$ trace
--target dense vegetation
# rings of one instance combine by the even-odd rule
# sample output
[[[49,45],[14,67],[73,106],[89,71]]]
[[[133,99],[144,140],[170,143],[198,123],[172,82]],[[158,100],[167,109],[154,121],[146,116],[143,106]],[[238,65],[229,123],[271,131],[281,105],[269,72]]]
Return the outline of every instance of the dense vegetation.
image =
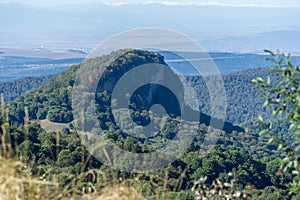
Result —
[[[71,94],[75,73],[82,64],[73,67],[59,75],[51,82],[43,87],[21,96],[7,105],[2,104],[1,131],[1,156],[12,158],[22,161],[26,166],[22,173],[31,175],[45,181],[53,181],[59,184],[59,188],[50,188],[49,198],[58,197],[60,192],[60,198],[79,197],[87,193],[93,193],[108,185],[124,183],[134,188],[147,199],[189,199],[204,198],[204,196],[224,197],[229,194],[234,199],[250,198],[255,199],[296,199],[300,198],[298,194],[288,194],[287,186],[293,176],[288,170],[285,174],[280,171],[280,163],[281,155],[276,155],[277,145],[268,143],[269,136],[261,137],[257,134],[262,129],[253,122],[246,123],[242,126],[250,127],[249,131],[234,127],[229,122],[225,125],[232,126],[230,130],[224,126],[223,131],[216,127],[208,127],[206,122],[202,120],[197,128],[197,134],[191,146],[179,160],[173,162],[164,168],[152,173],[137,174],[114,170],[101,163],[91,155],[83,145],[77,133],[76,125],[73,121],[71,106]],[[98,116],[101,128],[109,130],[105,136],[124,150],[143,153],[151,151],[173,138],[176,133],[176,113],[169,113],[165,129],[155,138],[148,141],[129,136],[117,127],[112,117],[110,101],[111,95],[110,85],[103,87],[99,85],[96,96]],[[102,81],[114,84],[128,69],[144,63],[164,63],[163,58],[159,54],[143,51],[134,50],[126,53],[122,51],[87,61],[100,66],[116,56],[117,60],[105,68],[111,73],[106,73]],[[144,94],[150,91],[148,87],[141,88],[140,95],[133,96],[133,100],[130,105],[135,123],[147,124],[148,116],[147,110],[154,102],[144,103]],[[54,122],[64,122],[68,123],[67,127],[58,132],[47,132],[32,120],[46,118]],[[207,133],[216,133],[220,135],[210,152],[203,154],[203,136],[213,137]],[[126,158],[119,158],[119,163],[126,162]],[[187,135],[191,130],[186,130]],[[109,156],[114,156],[109,151]]]
[[[275,144],[279,144],[278,151],[285,153],[285,157],[280,162],[282,168],[286,171],[292,171],[293,177],[293,182],[289,185],[291,192],[300,193],[300,155],[299,157],[300,149],[300,136],[299,138],[300,130],[300,67],[291,64],[291,57],[292,56],[278,53],[268,52],[274,57],[270,59],[276,65],[271,68],[276,72],[276,76],[281,80],[276,84],[272,83],[271,77],[268,77],[266,81],[259,77],[252,81],[255,84],[264,92],[265,103],[264,106],[273,107],[273,115],[278,116],[283,116],[289,124],[290,136],[291,136],[289,140],[285,137],[272,130],[273,125],[272,121],[268,123],[261,132],[262,135],[270,135],[271,139],[268,143]],[[263,119],[260,115],[259,120],[263,125]]]
[[[191,149],[179,160],[174,162],[165,168],[154,173],[140,174],[131,174],[113,170],[94,159],[82,145],[80,140],[70,124],[68,128],[63,131],[47,133],[36,122],[28,125],[10,125],[6,122],[2,123],[1,138],[1,152],[2,156],[15,157],[31,167],[25,171],[42,180],[49,181],[58,181],[61,191],[67,190],[67,195],[79,195],[83,190],[83,193],[88,193],[91,184],[98,189],[111,184],[119,184],[117,180],[135,179],[132,185],[138,191],[146,197],[156,199],[163,196],[167,199],[174,198],[193,199],[195,195],[192,190],[194,184],[193,180],[198,180],[204,177],[207,177],[205,184],[208,188],[216,178],[223,183],[230,183],[233,178],[230,176],[234,175],[234,181],[231,190],[238,191],[243,191],[248,195],[252,194],[253,199],[289,199],[286,188],[286,184],[290,181],[290,175],[278,174],[279,164],[278,160],[273,159],[266,154],[260,159],[255,158],[263,149],[259,150],[254,139],[249,136],[241,135],[241,140],[235,135],[228,136],[227,138],[223,135],[218,141],[218,145],[206,155],[200,156],[202,152],[196,139]],[[130,144],[130,141],[126,141],[122,147],[130,151],[136,151],[134,143]],[[250,153],[251,148],[257,148],[257,152]],[[205,124],[200,131],[204,132],[207,130]],[[75,192],[80,190],[79,194]],[[5,145],[2,141],[6,141]],[[242,144],[250,144],[247,146]]]
[[[226,120],[230,122],[235,124],[239,124],[246,121],[254,121],[259,114],[263,116],[267,120],[271,120],[275,118],[271,116],[272,108],[265,108],[263,105],[264,101],[261,97],[263,93],[256,88],[251,84],[251,80],[252,80],[259,76],[266,78],[267,76],[271,76],[275,72],[270,71],[269,68],[259,68],[255,69],[251,69],[233,73],[228,75],[222,75],[226,92],[227,104],[227,110]],[[191,85],[195,87],[198,92],[198,97],[202,103],[200,106],[200,110],[205,113],[210,114],[210,109],[209,104],[207,104],[210,100],[209,92],[202,77],[196,76],[189,76],[188,79]],[[274,83],[278,82],[278,78],[273,80]],[[211,78],[214,79],[213,75]]]
[[[11,101],[15,99],[24,93],[30,90],[35,89],[44,85],[48,83],[54,79],[55,77],[55,75],[47,75],[49,76],[35,77],[31,77],[19,79],[13,81],[0,83],[0,94],[5,94],[4,96],[4,100],[7,101]]]
[[[265,108],[263,105],[264,101],[259,97],[263,94],[259,90],[251,85],[250,81],[259,76],[265,78],[273,73],[267,68],[258,68],[256,69],[251,69],[226,75],[222,75],[226,92],[227,104],[227,110],[226,121],[236,124],[239,124],[246,121],[254,120],[260,113],[266,120],[270,120],[273,118],[271,114],[273,109],[269,108]],[[2,88],[0,92],[5,94],[5,101],[9,101],[13,100],[22,94],[30,90],[44,85],[52,80],[55,76],[46,76],[42,78],[28,78],[17,80],[12,82],[0,83],[0,88]],[[210,109],[209,105],[204,102],[209,102],[209,93],[202,78],[198,76],[188,76],[187,79],[198,91],[198,97],[202,103],[199,109],[204,113],[209,114]],[[65,82],[57,77],[56,81],[59,87],[61,82]],[[72,74],[64,74],[68,77]],[[45,93],[42,89],[39,92]],[[55,85],[45,87],[55,87]],[[39,115],[35,118],[41,118]],[[57,119],[53,121],[61,121]],[[41,112],[42,113],[46,113],[45,111]],[[275,83],[278,80],[274,80]]]

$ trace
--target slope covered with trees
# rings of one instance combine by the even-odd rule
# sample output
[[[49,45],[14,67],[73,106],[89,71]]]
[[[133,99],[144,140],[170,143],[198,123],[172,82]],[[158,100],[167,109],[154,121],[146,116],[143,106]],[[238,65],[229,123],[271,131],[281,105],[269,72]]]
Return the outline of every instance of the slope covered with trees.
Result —
[[[19,79],[12,81],[8,82],[4,82],[0,83],[0,94],[4,94],[4,101],[11,101],[15,99],[21,95],[29,91],[37,88],[43,86],[51,81],[55,78],[55,75],[47,75],[49,76],[35,77],[31,77]]]
[[[205,181],[206,189],[202,188],[203,191],[210,190],[214,187],[224,192],[234,193],[234,191],[239,191],[246,194],[253,199],[290,199],[286,185],[290,180],[290,176],[277,173],[279,169],[279,163],[277,159],[273,159],[267,154],[262,154],[260,160],[257,156],[263,148],[259,149],[255,142],[258,138],[251,138],[251,136],[243,135],[238,136],[234,134],[229,136],[223,133],[216,145],[209,153],[202,156],[200,136],[196,138],[192,148],[180,159],[170,164],[165,168],[152,173],[138,174],[121,172],[110,168],[102,164],[92,156],[89,153],[82,144],[80,139],[71,125],[63,131],[46,133],[37,123],[31,123],[28,125],[9,125],[9,123],[1,121],[1,155],[7,157],[12,157],[23,162],[27,166],[31,168],[23,168],[23,173],[28,173],[32,176],[44,181],[45,183],[54,181],[58,183],[59,187],[47,187],[51,192],[49,194],[49,199],[53,199],[58,192],[66,198],[71,196],[76,197],[86,194],[92,194],[97,191],[112,184],[118,185],[124,183],[134,188],[145,197],[149,199],[165,198],[170,199],[178,198],[183,199],[194,199],[198,196],[192,189],[196,181],[206,177]],[[137,151],[135,143],[130,140],[126,140],[121,147],[129,151],[133,152]],[[207,127],[202,124],[201,133],[207,131]],[[226,185],[221,187],[213,186],[217,183]],[[256,148],[257,152],[251,151],[251,148]],[[131,180],[131,182],[126,183],[126,180]],[[248,146],[243,145],[249,142]],[[5,144],[3,139],[5,134]],[[217,178],[219,182],[214,182]]]
[[[79,198],[86,194],[95,194],[108,185],[123,184],[132,187],[148,199],[192,199],[208,197],[221,198],[230,195],[234,199],[298,199],[299,195],[288,194],[287,185],[292,181],[292,175],[288,170],[285,174],[280,171],[280,163],[281,155],[276,155],[277,145],[268,143],[269,137],[261,137],[257,134],[261,129],[252,122],[252,129],[239,132],[239,128],[229,123],[226,125],[233,127],[229,132],[227,128],[220,129],[215,127],[210,127],[203,121],[198,124],[197,133],[190,147],[181,158],[154,172],[141,174],[118,171],[102,164],[88,152],[78,135],[76,125],[73,121],[71,106],[71,94],[74,81],[75,73],[82,64],[73,67],[59,75],[51,82],[43,87],[21,96],[14,101],[2,106],[1,128],[0,132],[1,140],[0,152],[2,157],[9,157],[22,161],[26,166],[23,170],[23,174],[29,174],[47,182],[52,181],[58,183],[58,187],[50,188],[49,199],[59,196],[66,198],[70,197]],[[112,117],[110,101],[111,95],[111,85],[105,87],[98,87],[96,97],[98,118],[101,127],[110,131],[105,132],[105,137],[124,150],[134,153],[145,153],[150,152],[158,148],[176,135],[176,113],[170,113],[166,126],[157,136],[148,140],[140,140],[136,137],[129,136],[117,127]],[[97,65],[104,64],[119,53],[118,59],[106,68],[109,73],[105,74],[104,81],[114,84],[127,70],[144,63],[165,63],[162,56],[150,52],[133,50],[128,53],[119,52],[87,61]],[[148,87],[141,89],[139,98],[133,94],[133,100],[130,105],[132,111],[131,115],[139,124],[146,124],[148,119],[147,108],[156,101],[145,103],[145,93],[149,92]],[[32,120],[46,118],[58,122],[68,122],[67,127],[57,132],[47,132]],[[204,137],[214,137],[216,133],[219,137],[211,150],[206,153],[202,144]],[[117,160],[125,165],[128,161],[126,157],[122,157]],[[108,156],[115,156],[113,152],[108,152]],[[189,134],[190,130],[186,128],[185,133]],[[250,127],[245,122],[244,127]],[[146,163],[151,166],[154,163]]]
[[[266,108],[263,106],[264,100],[261,98],[262,94],[259,90],[251,85],[251,80],[259,76],[263,78],[272,75],[272,73],[269,68],[259,68],[255,69],[251,69],[233,73],[226,75],[222,75],[226,92],[227,104],[227,110],[226,121],[230,122],[234,124],[239,124],[246,121],[251,121],[255,120],[256,116],[260,114],[267,120],[271,120],[275,118],[271,116],[272,110],[271,108]],[[45,85],[56,77],[51,75],[52,76],[37,77],[20,79],[15,81],[10,82],[0,83],[0,93],[4,94],[5,101],[11,101],[28,91]],[[208,102],[210,101],[209,94],[204,81],[202,77],[198,76],[187,76],[187,79],[191,85],[195,87],[196,91],[198,91],[198,97],[201,103],[200,110],[204,113],[210,115],[210,108]],[[44,109],[44,111],[40,111],[39,115],[35,118],[43,118],[47,109]],[[63,82],[62,78],[57,78],[55,81],[58,87],[62,81]],[[50,87],[56,87],[53,83],[52,86],[44,86],[49,89],[46,91],[55,91]],[[66,74],[66,71],[64,75],[68,80],[71,74]],[[34,93],[44,93],[42,88],[40,91]],[[279,82],[273,79],[274,83]],[[60,121],[59,118],[54,121]],[[56,117],[52,117],[52,119]],[[65,121],[67,120],[60,120]]]
[[[110,55],[100,57],[100,58],[91,59],[85,63],[74,66],[57,76],[54,80],[42,87],[26,94],[22,95],[14,101],[9,104],[9,118],[13,121],[20,123],[23,123],[24,119],[24,108],[28,106],[29,116],[30,120],[40,119],[38,120],[47,119],[53,122],[67,123],[72,121],[73,119],[71,104],[72,87],[75,80],[76,71],[82,66],[87,63],[95,66],[99,66],[113,58],[118,57],[110,66],[104,66],[113,72],[113,79],[108,81],[114,82],[128,70],[133,68],[136,66],[149,63],[166,64],[161,55],[143,51],[132,50],[132,52],[128,52],[125,54],[121,51],[115,52]],[[101,99],[97,99],[97,96],[103,96],[101,93],[101,88],[98,88],[96,99],[97,102],[102,105],[104,103]],[[203,113],[202,118],[204,123],[209,124],[210,117]],[[225,125],[229,131],[234,129],[230,123],[226,123]],[[163,102],[164,97],[160,97],[158,101]],[[147,90],[142,92],[147,94]],[[174,72],[170,72],[171,75]],[[119,54],[123,56],[118,56]]]
[[[263,107],[264,101],[262,98],[263,93],[251,84],[251,80],[252,80],[259,76],[265,78],[275,73],[268,68],[259,68],[255,69],[251,69],[233,73],[228,75],[222,75],[226,92],[226,102],[227,106],[226,115],[226,120],[230,122],[235,124],[239,124],[246,121],[251,121],[255,120],[258,115],[262,115],[266,120],[271,120],[275,118],[271,116],[272,112],[272,108],[267,108]],[[203,78],[199,76],[189,76],[188,79],[190,84],[195,87],[198,94],[198,98],[202,103],[200,106],[200,110],[206,114],[210,114],[210,108],[209,104],[210,100],[209,92],[206,86],[205,82]],[[277,83],[279,79],[274,79],[272,83]],[[213,78],[213,76],[209,78]]]

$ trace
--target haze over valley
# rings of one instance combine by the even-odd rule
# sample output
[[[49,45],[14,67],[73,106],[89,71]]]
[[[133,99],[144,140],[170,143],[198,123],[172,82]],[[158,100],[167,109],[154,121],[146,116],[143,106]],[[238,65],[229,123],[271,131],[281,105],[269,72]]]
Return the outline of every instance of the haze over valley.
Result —
[[[194,39],[208,51],[237,52],[262,52],[262,49],[267,49],[294,52],[300,51],[299,46],[300,27],[297,22],[300,17],[300,7],[281,7],[241,5],[224,5],[220,4],[214,5],[176,5],[168,5],[156,3],[142,4],[119,4],[89,3],[73,4],[61,6],[41,6],[17,3],[0,3],[0,47],[48,48],[60,50],[78,48],[84,49],[89,48],[93,48],[104,40],[111,36],[130,29],[145,27],[159,27],[173,29],[181,32]]]

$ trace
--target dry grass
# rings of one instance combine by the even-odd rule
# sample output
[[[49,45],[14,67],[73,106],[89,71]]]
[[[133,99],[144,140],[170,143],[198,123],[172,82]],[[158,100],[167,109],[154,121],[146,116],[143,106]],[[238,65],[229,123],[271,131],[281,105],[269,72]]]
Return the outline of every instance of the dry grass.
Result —
[[[100,193],[91,195],[84,195],[82,198],[82,200],[144,200],[144,199],[134,188],[125,186],[117,186],[119,187],[113,186],[115,187],[110,187],[103,189]]]
[[[55,123],[50,121],[46,119],[47,120],[39,120],[33,121],[31,122],[36,122],[41,125],[42,128],[47,132],[58,132],[62,130],[63,128],[67,126],[67,124],[61,123]]]
[[[125,185],[120,185],[116,184],[112,186],[109,186],[93,193],[73,196],[67,196],[64,191],[60,191],[57,182],[53,182],[41,181],[36,178],[32,177],[28,172],[27,166],[22,163],[0,157],[0,199],[3,200],[46,200],[50,199],[65,200],[75,200],[79,199],[86,200],[143,200],[144,198],[133,188],[124,184]]]
[[[29,175],[25,174],[28,171],[25,165],[19,162],[14,161],[2,158],[0,158],[0,200],[21,200],[26,199],[30,200],[41,199],[48,199],[51,195],[51,190],[56,188],[57,184],[53,182],[45,182],[34,179]]]

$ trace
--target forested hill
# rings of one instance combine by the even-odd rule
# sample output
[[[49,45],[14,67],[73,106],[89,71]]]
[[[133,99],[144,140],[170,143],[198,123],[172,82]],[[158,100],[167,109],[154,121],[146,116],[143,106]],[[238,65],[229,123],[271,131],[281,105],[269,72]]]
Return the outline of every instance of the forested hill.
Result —
[[[265,79],[270,76],[273,83],[278,82],[278,78],[270,69],[266,67],[267,68],[259,68],[246,70],[233,73],[226,75],[222,75],[226,92],[226,103],[227,105],[226,120],[230,122],[235,124],[239,124],[246,121],[252,121],[256,119],[258,115],[262,115],[266,120],[273,120],[272,115],[272,109],[263,107],[264,101],[262,98],[263,94],[255,87],[251,84],[251,80],[252,80],[258,77]],[[202,102],[200,106],[200,110],[205,113],[210,114],[209,100],[210,98],[208,90],[202,77],[196,76],[189,76],[188,79],[191,85],[196,88],[196,91],[198,91],[198,99]]]
[[[269,68],[256,68],[232,73],[226,75],[222,75],[226,91],[227,105],[227,115],[226,121],[235,124],[239,124],[245,121],[253,121],[258,115],[262,115],[266,119],[271,121],[272,111],[270,108],[267,109],[263,107],[263,101],[261,98],[261,93],[251,84],[251,80],[259,76],[265,78],[269,75],[271,75]],[[4,83],[0,83],[0,93],[4,94],[5,101],[11,101],[28,91],[39,87],[45,85],[55,78],[54,74],[49,76],[26,78]],[[209,94],[202,78],[197,76],[191,76],[187,78],[193,86],[197,89],[199,99],[202,103],[200,107],[201,111],[206,114],[210,114],[209,109]],[[76,71],[76,66],[74,66],[64,72],[50,84],[39,90],[33,93],[42,93],[38,96],[46,96],[44,90],[56,92],[55,87],[62,88],[62,84],[70,86],[72,85],[72,71]],[[45,118],[46,112],[41,110],[35,118]],[[71,80],[71,84],[67,82]],[[52,101],[53,106],[56,105]],[[276,79],[272,81],[276,82]]]
[[[56,75],[46,75],[48,76],[34,77],[29,77],[15,80],[7,82],[4,82],[0,83],[0,94],[3,93],[4,95],[4,101],[11,101],[15,99],[26,92],[30,90],[35,89],[44,85],[48,83],[54,79]]]
[[[24,108],[28,106],[29,118],[32,120],[38,119],[39,120],[47,119],[53,122],[66,123],[73,121],[73,116],[71,104],[71,100],[72,86],[73,86],[76,73],[79,67],[89,62],[95,66],[105,65],[106,62],[115,57],[118,57],[110,66],[106,66],[107,68],[111,68],[113,72],[113,77],[121,77],[123,73],[136,66],[148,63],[153,63],[166,64],[162,55],[146,51],[133,50],[124,54],[124,53],[122,50],[114,52],[110,55],[103,56],[98,58],[91,59],[81,64],[72,66],[71,68],[58,75],[54,80],[42,87],[20,96],[14,101],[9,103],[9,119],[16,122],[22,123],[24,119]],[[225,131],[231,132],[236,129],[241,132],[243,130],[235,127],[230,123],[226,122],[224,128]],[[202,112],[200,122],[208,125],[211,118],[203,113]],[[99,104],[103,103],[100,99]],[[197,116],[201,116],[199,112]]]
[[[226,91],[227,105],[227,112],[226,121],[230,122],[234,124],[239,124],[245,121],[251,121],[261,114],[265,119],[270,120],[272,111],[270,108],[266,109],[263,105],[264,101],[260,97],[262,94],[251,84],[251,80],[259,76],[265,78],[270,75],[274,76],[268,68],[256,68],[232,73],[230,74],[222,75]],[[9,82],[0,83],[0,93],[4,93],[4,101],[11,101],[28,91],[45,85],[54,79],[56,75],[49,75],[51,76],[36,77],[24,78]],[[201,111],[206,114],[209,114],[209,94],[202,78],[197,76],[189,76],[188,79],[193,86],[198,90],[198,97],[202,103],[200,107]],[[74,66],[71,69],[66,71],[55,80],[57,86],[60,87],[62,82],[70,81],[71,72],[70,74],[69,71],[73,71]],[[51,83],[50,85],[43,87],[48,89],[55,83]],[[44,93],[41,88],[40,93]]]
[[[53,176],[52,172],[57,172],[59,185],[62,190],[69,192],[69,188],[76,188],[67,195],[75,193],[84,185],[93,185],[101,187],[101,183],[117,178],[124,180],[134,178],[143,195],[154,197],[148,199],[157,199],[163,190],[168,196],[162,197],[168,199],[195,199],[191,188],[194,180],[199,180],[205,176],[209,186],[216,182],[233,183],[234,191],[241,191],[259,199],[284,199],[283,196],[288,196],[287,184],[291,182],[290,176],[276,173],[280,167],[275,152],[278,146],[268,144],[269,137],[259,137],[259,131],[255,125],[252,133],[248,131],[240,132],[240,127],[235,127],[230,123],[226,123],[223,130],[208,125],[205,120],[210,116],[201,114],[200,123],[190,123],[188,127],[183,130],[186,135],[197,132],[185,153],[181,148],[174,149],[175,153],[184,153],[181,158],[154,173],[139,175],[132,173],[114,171],[94,158],[84,146],[73,123],[69,123],[60,131],[53,132],[42,129],[35,119],[48,119],[52,121],[61,123],[74,121],[71,108],[71,95],[74,88],[74,80],[79,68],[85,64],[106,67],[98,85],[95,96],[97,119],[103,131],[104,138],[126,151],[133,153],[149,153],[161,148],[171,140],[176,139],[178,131],[178,113],[174,112],[165,118],[165,124],[154,137],[135,137],[144,135],[143,130],[128,134],[114,123],[112,116],[111,94],[114,84],[126,73],[134,67],[147,63],[165,64],[164,59],[161,55],[146,51],[132,50],[128,52],[118,51],[108,55],[88,60],[84,63],[74,66],[60,74],[52,81],[44,86],[22,95],[2,108],[9,110],[9,121],[2,117],[0,121],[1,129],[0,134],[4,135],[9,144],[0,144],[0,153],[5,152],[8,148],[24,162],[31,163],[32,173],[46,180],[52,180]],[[145,125],[149,122],[149,114],[147,109],[154,104],[162,103],[167,113],[169,109],[173,107],[174,102],[170,100],[172,96],[167,92],[161,94],[153,93],[154,97],[149,102],[144,100],[149,92],[148,86],[137,88],[138,93],[134,92],[129,102],[130,116],[137,124]],[[245,77],[242,72],[224,78],[225,82],[236,81],[231,84],[240,83],[241,89],[231,89],[235,91],[242,91],[243,84],[251,80],[252,76],[268,74],[268,70],[260,69],[263,71],[252,74],[251,69]],[[121,156],[113,151],[106,151],[107,155],[122,166],[128,167],[128,160],[135,166],[142,166],[142,163],[132,157]],[[103,139],[94,128],[85,130],[94,135],[85,138],[92,146]],[[201,77],[189,77],[190,81],[201,90]],[[95,173],[95,181],[81,176],[83,171]],[[26,106],[28,110],[30,123],[23,125]],[[160,153],[154,160],[160,161],[169,156]],[[153,114],[153,121],[160,125],[159,117]],[[83,74],[84,79],[93,82],[93,77]],[[156,162],[147,162],[146,166],[155,167]],[[120,116],[122,123],[127,123],[128,118]],[[206,145],[215,147],[206,153]],[[175,78],[175,74],[169,74]],[[88,114],[86,119],[90,119]],[[93,75],[97,75],[96,71]]]

